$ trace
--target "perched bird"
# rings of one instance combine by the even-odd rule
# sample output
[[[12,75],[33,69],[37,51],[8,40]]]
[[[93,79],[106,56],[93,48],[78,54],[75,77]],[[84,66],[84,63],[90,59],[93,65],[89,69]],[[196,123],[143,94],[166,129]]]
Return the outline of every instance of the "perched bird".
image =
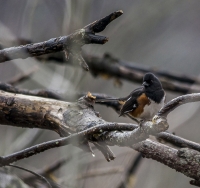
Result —
[[[134,119],[141,121],[142,120],[148,120],[152,119],[155,114],[164,106],[165,98],[165,92],[162,87],[162,85],[158,78],[152,73],[146,73],[143,78],[143,82],[142,86],[134,90],[126,97],[113,99],[113,98],[108,99],[103,99],[97,100],[97,102],[101,102],[118,101],[122,106],[120,110],[120,116],[124,115],[124,114],[129,116],[133,118]]]

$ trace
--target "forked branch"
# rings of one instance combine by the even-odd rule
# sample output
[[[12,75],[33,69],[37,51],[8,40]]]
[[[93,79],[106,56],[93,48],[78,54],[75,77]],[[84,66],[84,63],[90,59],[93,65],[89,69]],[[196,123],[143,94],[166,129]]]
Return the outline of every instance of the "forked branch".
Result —
[[[81,55],[81,47],[86,44],[103,44],[107,42],[108,38],[104,36],[95,35],[95,33],[98,33],[104,30],[108,24],[123,14],[124,13],[121,10],[114,12],[107,16],[90,24],[79,30],[67,36],[64,36],[50,39],[47,41],[36,43],[24,45],[16,47],[7,48],[0,50],[0,63],[14,59],[24,59],[29,57],[38,56],[55,52],[64,51],[65,51],[66,57],[68,59],[71,57],[77,60],[85,70],[89,70],[88,66],[84,60]]]

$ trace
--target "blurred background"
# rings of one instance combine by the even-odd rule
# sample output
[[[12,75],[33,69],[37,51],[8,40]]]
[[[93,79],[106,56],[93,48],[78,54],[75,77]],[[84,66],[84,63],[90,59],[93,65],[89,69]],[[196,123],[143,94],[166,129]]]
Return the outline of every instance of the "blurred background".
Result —
[[[106,52],[121,60],[148,68],[199,77],[200,63],[200,23],[200,0],[150,0],[127,0],[123,1],[119,0],[25,0],[18,1],[6,0],[0,0],[0,46],[7,47],[13,46],[13,41],[24,39],[33,42],[41,42],[56,37],[67,35],[80,28],[117,10],[123,10],[124,14],[113,22],[100,34],[109,37],[109,42],[104,45],[87,45],[83,47],[83,53],[102,57]],[[61,159],[67,159],[66,163],[55,172],[48,175],[63,187],[101,188],[99,187],[120,188],[124,187],[133,188],[169,188],[173,187],[180,188],[192,188],[187,177],[161,164],[150,159],[141,159],[135,171],[126,185],[121,185],[126,179],[128,169],[132,166],[138,153],[127,148],[111,147],[116,156],[115,160],[108,163],[99,151],[95,151],[96,158],[90,154],[82,152],[79,148],[70,145],[62,148],[53,149],[16,163],[34,171],[47,167]],[[77,92],[87,91],[107,94],[119,97],[125,96],[140,85],[124,80],[120,80],[122,84],[115,85],[115,78],[106,79],[102,76],[96,77],[78,67],[70,66],[66,64],[59,64],[53,61],[49,62],[39,61],[35,58],[29,58],[24,60],[15,60],[0,64],[0,82],[7,82],[14,77],[32,70],[35,70],[31,77],[23,82],[18,83],[17,87],[29,89],[47,89],[54,90],[62,94],[63,96]],[[31,130],[0,125],[1,142],[0,155],[9,154],[29,146],[60,137],[56,133],[45,130]],[[199,102],[179,107],[169,115],[170,132],[174,132],[178,135],[196,142],[200,142],[199,110]],[[117,113],[111,109],[104,106],[95,105],[95,108],[105,120],[119,122],[132,122],[132,120],[123,117],[119,118]],[[22,178],[30,174],[10,168],[11,172]],[[167,101],[182,94],[167,91]],[[109,173],[96,173],[99,171]],[[18,45],[17,41],[14,45]]]

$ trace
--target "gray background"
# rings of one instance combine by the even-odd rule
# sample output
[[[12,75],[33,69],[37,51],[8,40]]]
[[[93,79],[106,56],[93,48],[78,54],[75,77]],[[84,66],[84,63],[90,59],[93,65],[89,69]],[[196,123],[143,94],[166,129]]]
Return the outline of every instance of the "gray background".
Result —
[[[103,17],[117,10],[123,10],[124,14],[119,18],[110,24],[101,34],[109,37],[109,42],[104,45],[88,45],[83,47],[83,51],[93,55],[102,56],[106,52],[111,53],[115,57],[144,66],[176,73],[181,73],[198,77],[200,68],[200,26],[199,22],[200,18],[200,0],[148,0],[92,0],[25,0],[15,1],[7,0],[0,0],[0,43],[6,47],[10,44],[7,42],[20,38],[24,38],[36,42],[47,40],[51,38],[69,34],[95,20]],[[56,90],[64,94],[72,92],[83,91],[100,92],[118,96],[125,96],[139,85],[122,80],[123,84],[121,87],[115,87],[113,78],[106,80],[101,77],[93,78],[90,73],[86,73],[79,68],[74,68],[70,66],[42,63],[33,58],[29,58],[25,60],[15,60],[11,62],[0,64],[0,81],[7,81],[14,76],[31,69],[32,67],[37,66],[38,70],[31,78],[18,86],[22,88],[32,89],[45,88]],[[112,147],[117,157],[114,161],[107,163],[101,153],[97,152],[94,159],[90,154],[76,155],[80,150],[72,146],[68,146],[60,149],[53,149],[28,159],[17,162],[23,166],[35,170],[48,165],[61,158],[73,155],[73,160],[61,169],[55,176],[73,187],[98,188],[103,187],[115,188],[124,177],[124,173],[90,178],[80,181],[72,180],[72,177],[85,172],[90,169],[94,169],[112,166],[123,166],[126,170],[136,153],[136,152],[126,148]],[[136,174],[134,188],[169,188],[174,187],[179,188],[188,188],[194,186],[189,185],[189,178],[159,163],[155,162],[150,159],[143,159]],[[177,135],[200,143],[199,108],[199,103],[181,106],[171,113],[169,117],[170,131],[175,131]],[[0,129],[1,143],[0,150],[1,156],[20,149],[16,144],[28,139],[30,135],[39,131],[40,130],[29,130],[18,128],[2,126],[1,124]],[[94,106],[103,118],[109,121],[124,122],[132,122],[129,119],[118,116],[113,110],[106,107]],[[32,144],[59,137],[55,133],[43,130],[38,138]],[[167,92],[167,101],[179,95],[175,93]],[[19,175],[25,174],[24,172],[13,170]],[[23,139],[22,135],[29,135]]]

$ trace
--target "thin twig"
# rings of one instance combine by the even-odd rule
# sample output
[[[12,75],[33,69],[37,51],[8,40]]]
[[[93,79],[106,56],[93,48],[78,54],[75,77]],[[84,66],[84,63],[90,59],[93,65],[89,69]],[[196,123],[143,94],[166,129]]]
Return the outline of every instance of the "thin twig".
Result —
[[[23,89],[16,87],[13,86],[9,84],[0,82],[0,90],[10,92],[10,93],[21,94],[33,96],[37,96],[42,97],[55,99],[59,100],[63,100],[63,98],[57,93],[55,92],[57,91],[52,91],[45,89],[39,89],[31,90]]]
[[[7,166],[9,166],[23,170],[35,175],[36,176],[41,180],[45,182],[48,186],[49,188],[53,188],[52,187],[48,180],[43,176],[39,174],[25,168],[15,165],[10,164]]]
[[[47,176],[47,175],[52,173],[61,167],[69,161],[71,160],[71,157],[70,157],[68,158],[67,158],[59,160],[47,167],[45,167],[45,168],[38,171],[36,173],[41,175],[43,176]],[[29,176],[27,176],[23,178],[24,183],[25,182],[29,182],[33,180],[34,178],[35,180],[35,177],[31,175]]]
[[[200,144],[196,143],[191,141],[178,136],[167,132],[162,132],[156,135],[158,136],[155,137],[159,138],[163,139],[163,140],[168,142],[178,147],[185,147],[193,149],[200,152]]]
[[[52,148],[64,146],[74,142],[78,142],[78,139],[80,139],[85,136],[97,133],[101,133],[105,131],[124,130],[133,130],[135,126],[130,125],[132,124],[116,123],[111,123],[107,124],[101,125],[94,127],[90,128],[84,131],[82,131],[78,133],[73,134],[67,137],[50,141],[39,144],[36,145],[18,152],[6,156],[0,157],[0,166],[5,166],[9,164],[22,159],[27,158],[34,155],[42,152]]]

